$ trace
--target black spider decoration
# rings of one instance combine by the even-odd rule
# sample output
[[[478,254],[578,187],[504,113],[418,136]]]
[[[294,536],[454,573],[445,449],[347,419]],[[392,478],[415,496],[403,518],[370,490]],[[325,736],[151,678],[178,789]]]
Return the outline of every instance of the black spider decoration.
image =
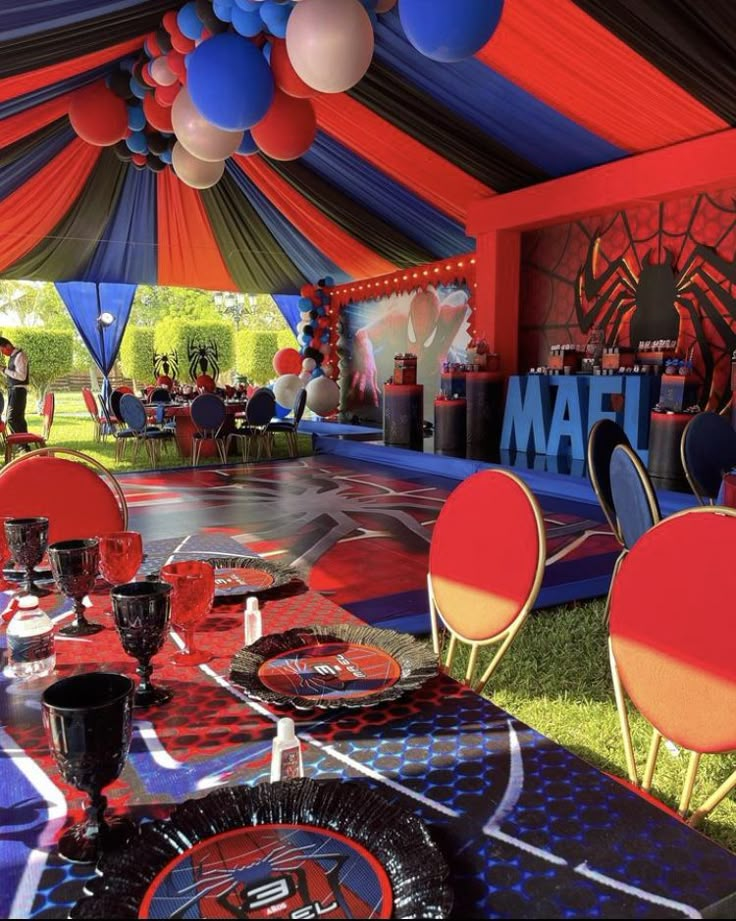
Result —
[[[163,375],[175,379],[178,374],[179,364],[178,355],[175,349],[168,353],[154,353],[154,373],[156,378]]]
[[[715,276],[719,274],[731,284],[736,284],[736,260],[729,262],[710,247],[700,244],[695,245],[681,268],[676,267],[674,254],[665,248],[663,262],[652,262],[653,250],[649,251],[642,261],[641,270],[637,273],[625,257],[616,258],[598,275],[600,238],[597,234],[591,241],[585,262],[576,276],[575,309],[581,332],[586,333],[594,327],[604,330],[606,347],[620,342],[636,348],[641,341],[677,340],[677,351],[682,357],[687,354],[691,345],[697,345],[704,387],[703,395],[710,409],[720,405],[728,394],[714,391],[716,363],[736,350],[736,298]]]
[[[219,349],[216,342],[193,342],[188,343],[188,356],[190,376],[193,381],[202,374],[207,374],[216,380],[220,373],[219,358]]]

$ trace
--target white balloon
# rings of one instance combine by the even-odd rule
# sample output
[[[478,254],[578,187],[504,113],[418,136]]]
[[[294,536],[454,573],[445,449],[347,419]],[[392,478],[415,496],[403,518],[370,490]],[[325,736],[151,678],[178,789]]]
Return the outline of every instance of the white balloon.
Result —
[[[319,416],[326,416],[333,412],[339,406],[339,388],[337,384],[326,376],[322,376],[310,381],[307,385],[307,407]]]
[[[201,160],[212,162],[225,160],[235,152],[243,140],[243,131],[226,131],[211,124],[196,109],[186,88],[182,87],[171,108],[172,126],[179,142],[194,156]]]
[[[224,161],[214,162],[209,162],[201,160],[192,155],[178,140],[172,150],[172,165],[175,173],[179,179],[191,188],[204,189],[214,186],[223,175],[225,166]]]
[[[177,75],[171,70],[167,62],[166,58],[162,56],[152,61],[150,65],[150,74],[157,84],[161,86],[169,86],[174,84],[178,79]]]
[[[312,372],[316,366],[316,361],[312,358],[308,357],[303,360],[302,365],[302,369],[305,371]]]
[[[280,406],[290,409],[292,408],[298,392],[302,386],[302,382],[298,376],[294,374],[286,374],[280,376],[275,382],[273,386],[273,390],[276,401]]]
[[[300,381],[306,386],[311,380],[312,375],[310,371],[303,370],[299,375]]]

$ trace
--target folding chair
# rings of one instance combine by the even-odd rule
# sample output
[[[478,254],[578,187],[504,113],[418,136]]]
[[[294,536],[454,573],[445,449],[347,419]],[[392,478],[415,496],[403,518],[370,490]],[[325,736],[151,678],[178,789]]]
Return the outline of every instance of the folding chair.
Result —
[[[601,419],[592,426],[588,435],[587,450],[587,470],[590,481],[607,521],[617,540],[623,547],[623,540],[613,501],[610,477],[610,463],[614,448],[621,444],[630,447],[630,442],[623,428],[611,419]]]

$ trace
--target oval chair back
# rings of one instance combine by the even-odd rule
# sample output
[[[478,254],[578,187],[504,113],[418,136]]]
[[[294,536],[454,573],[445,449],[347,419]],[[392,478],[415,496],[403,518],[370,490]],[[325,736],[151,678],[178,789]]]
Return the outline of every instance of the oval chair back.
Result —
[[[630,550],[643,534],[660,521],[661,515],[657,499],[648,474],[641,461],[631,448],[625,445],[617,445],[612,452],[610,467],[610,478],[613,503],[619,523],[623,543],[626,550]]]
[[[43,437],[45,441],[49,438],[51,428],[53,424],[55,413],[55,394],[51,391],[47,391],[44,397],[42,413],[44,422],[43,425]]]
[[[82,388],[82,393],[85,406],[93,420],[97,423],[99,422],[99,413],[97,404],[93,393],[89,387]]]
[[[303,416],[306,406],[307,393],[305,388],[300,388],[296,396],[293,407],[293,415],[294,431],[296,431]]]
[[[544,519],[534,495],[518,477],[502,470],[486,470],[468,477],[448,497],[435,524],[430,547],[428,582],[433,641],[436,652],[440,653],[438,617],[450,634],[446,665],[450,667],[458,639],[472,646],[465,680],[471,683],[480,646],[500,642],[499,649],[475,688],[480,689],[486,684],[532,607],[539,591],[545,567],[546,541]]]
[[[694,416],[683,432],[681,443],[681,458],[688,482],[695,496],[701,504],[713,502],[718,498],[724,474],[736,466],[736,432],[726,417],[710,412],[704,412]]]
[[[275,398],[273,393],[269,388],[262,387],[255,391],[246,404],[246,421],[248,425],[256,427],[265,427],[271,420],[275,411]]]
[[[139,398],[132,394],[123,394],[120,400],[120,410],[121,416],[126,426],[138,434],[142,434],[146,432],[147,419],[145,407],[143,403]]]
[[[215,437],[225,422],[227,411],[223,400],[215,394],[201,394],[196,397],[191,405],[191,417],[194,424],[200,432],[208,437]]]
[[[117,388],[112,391],[109,399],[110,407],[113,417],[119,420],[122,420],[122,416],[120,410],[120,402],[123,396],[127,393],[131,393],[130,388]]]
[[[619,445],[631,446],[629,440],[622,427],[612,420],[602,418],[592,426],[588,435],[587,452],[587,468],[590,481],[607,521],[619,543],[623,544],[614,504],[610,478],[610,463],[614,448]]]
[[[157,387],[152,392],[149,398],[149,403],[169,403],[173,400],[170,391],[164,387]]]
[[[736,510],[695,507],[666,518],[644,534],[623,560],[611,591],[609,648],[612,674],[630,781],[647,792],[652,782],[662,736],[692,753],[679,806],[681,816],[688,812],[701,752],[719,753],[736,750],[736,636],[730,604],[733,548],[736,543]],[[654,729],[648,760],[640,783],[632,741],[624,692]],[[695,812],[689,821],[693,825],[735,786],[736,771]]]

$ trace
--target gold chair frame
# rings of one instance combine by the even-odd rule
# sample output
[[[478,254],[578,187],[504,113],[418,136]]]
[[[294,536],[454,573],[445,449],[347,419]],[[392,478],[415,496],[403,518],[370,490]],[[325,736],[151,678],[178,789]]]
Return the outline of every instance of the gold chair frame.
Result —
[[[615,508],[609,508],[607,503],[603,496],[592,459],[592,444],[596,430],[605,420],[599,419],[591,428],[588,434],[588,438],[586,448],[586,462],[589,479],[602,511],[615,537],[623,548],[624,542],[617,516],[616,517]]]
[[[701,506],[710,507],[715,506],[716,502],[703,494],[699,485],[691,473],[689,466],[686,461],[685,446],[686,439],[691,426],[694,420],[698,416],[694,415],[683,430],[680,442],[680,454],[681,464],[684,471],[689,486],[694,496]]]
[[[622,736],[628,776],[631,784],[649,794],[656,769],[656,762],[663,736],[654,726],[641,782],[640,783],[629,720],[625,692],[615,659],[611,637],[609,636],[608,643],[609,657],[616,705]],[[736,770],[687,818],[698,771],[703,752],[688,750],[690,757],[677,812],[686,820],[687,824],[694,827],[736,787]],[[655,527],[677,518],[697,514],[722,514],[736,518],[736,510],[718,507],[714,508],[709,506],[686,509],[659,521]],[[615,573],[620,569],[620,557]],[[609,601],[612,594],[609,590]]]
[[[441,659],[442,646],[439,620],[450,637],[444,665],[440,664],[444,671],[450,671],[459,642],[468,644],[471,650],[464,680],[466,685],[471,686],[477,693],[481,693],[492,676],[533,607],[541,587],[546,565],[546,532],[543,515],[537,500],[530,488],[515,474],[500,470],[494,472],[509,478],[519,486],[525,495],[533,512],[537,528],[538,544],[538,555],[535,576],[532,586],[521,609],[510,625],[499,633],[482,640],[471,640],[451,628],[445,621],[437,603],[433,589],[431,570],[427,576],[432,641],[435,654]],[[501,644],[479,680],[473,686],[472,681],[481,647],[489,646],[495,643]]]

